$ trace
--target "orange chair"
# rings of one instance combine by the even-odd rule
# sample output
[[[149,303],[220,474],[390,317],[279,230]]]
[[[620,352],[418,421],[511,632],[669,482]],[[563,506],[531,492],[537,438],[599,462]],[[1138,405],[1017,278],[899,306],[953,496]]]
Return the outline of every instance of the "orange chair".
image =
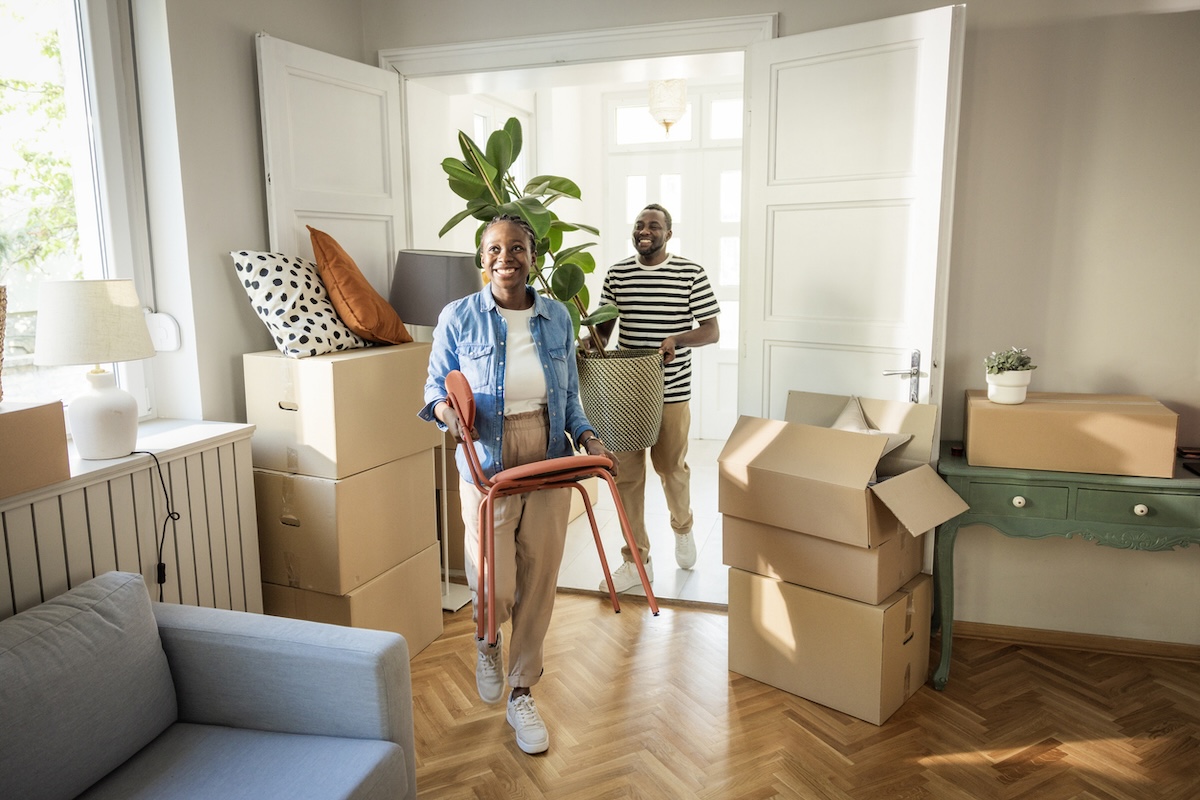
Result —
[[[620,613],[620,607],[590,500],[580,481],[591,476],[597,476],[606,482],[612,494],[625,539],[629,546],[652,612],[657,617],[659,610],[611,472],[612,461],[606,456],[570,456],[544,460],[503,470],[489,479],[484,474],[478,454],[473,446],[475,410],[474,394],[464,375],[457,369],[447,375],[445,382],[449,405],[456,412],[466,444],[464,449],[473,482],[485,496],[480,505],[479,518],[479,549],[477,586],[482,590],[484,602],[479,604],[482,613],[477,613],[477,639],[485,639],[492,646],[498,641],[495,617],[494,532],[494,503],[496,498],[548,489],[573,488],[580,492],[591,526],[614,611]]]

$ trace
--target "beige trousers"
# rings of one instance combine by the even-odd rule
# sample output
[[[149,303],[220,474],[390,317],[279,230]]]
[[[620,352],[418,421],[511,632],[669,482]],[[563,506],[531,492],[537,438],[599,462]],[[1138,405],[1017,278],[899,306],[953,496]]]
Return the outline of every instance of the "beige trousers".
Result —
[[[499,498],[494,505],[496,616],[497,627],[511,619],[511,634],[508,638],[508,684],[513,687],[532,687],[543,672],[544,640],[551,620],[559,570],[563,555],[572,489],[555,489]],[[506,468],[544,460],[548,442],[548,417],[544,411],[509,416],[505,419],[502,444],[502,458]],[[479,505],[485,496],[474,485],[464,482],[461,488],[461,508],[465,529],[465,569],[472,595],[473,618],[478,618]],[[481,651],[487,646],[484,640],[476,643]]]
[[[690,409],[689,402],[665,403],[660,431],[657,441],[649,449],[650,459],[662,483],[670,516],[670,523],[674,533],[681,534],[692,530],[693,518],[690,500],[690,470],[686,462],[690,424]],[[619,464],[616,479],[618,490],[643,562],[649,557],[650,546],[645,521],[646,450],[617,453]],[[632,554],[628,546],[622,546],[623,560],[632,561]]]

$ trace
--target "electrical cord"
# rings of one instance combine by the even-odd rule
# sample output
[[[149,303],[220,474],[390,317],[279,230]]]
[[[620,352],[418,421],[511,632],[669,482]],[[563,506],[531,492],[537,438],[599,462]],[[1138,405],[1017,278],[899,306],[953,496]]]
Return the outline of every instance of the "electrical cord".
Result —
[[[171,500],[159,460],[155,454],[149,451],[131,451],[135,453],[139,453],[151,456],[155,463],[164,495],[167,513],[164,518],[161,533],[157,538],[156,543],[157,552],[156,579],[159,589],[159,602],[163,601],[164,592],[163,587],[166,581],[166,566],[163,560],[163,552],[168,522],[180,520],[181,515],[172,509]]]

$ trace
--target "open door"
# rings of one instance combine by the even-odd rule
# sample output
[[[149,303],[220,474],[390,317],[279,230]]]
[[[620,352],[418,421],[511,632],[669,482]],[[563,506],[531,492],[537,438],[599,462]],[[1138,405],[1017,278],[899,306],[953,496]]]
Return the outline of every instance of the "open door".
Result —
[[[397,252],[407,246],[400,90],[396,76],[388,71],[259,34],[257,43],[270,243],[272,251],[312,258],[308,224],[332,235],[353,259],[376,290],[387,297]]]
[[[738,404],[740,413],[781,419],[791,389],[940,404],[964,7],[951,7],[756,43],[747,48],[745,103],[748,115],[742,271],[742,353]]]

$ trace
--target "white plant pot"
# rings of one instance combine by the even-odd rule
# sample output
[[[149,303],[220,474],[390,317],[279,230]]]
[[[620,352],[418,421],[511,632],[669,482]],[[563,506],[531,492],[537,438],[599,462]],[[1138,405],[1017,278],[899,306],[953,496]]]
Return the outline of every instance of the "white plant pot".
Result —
[[[1026,398],[1027,388],[1031,382],[1032,370],[1015,370],[994,374],[985,373],[988,390],[987,396],[990,402],[1012,405],[1023,403]]]

